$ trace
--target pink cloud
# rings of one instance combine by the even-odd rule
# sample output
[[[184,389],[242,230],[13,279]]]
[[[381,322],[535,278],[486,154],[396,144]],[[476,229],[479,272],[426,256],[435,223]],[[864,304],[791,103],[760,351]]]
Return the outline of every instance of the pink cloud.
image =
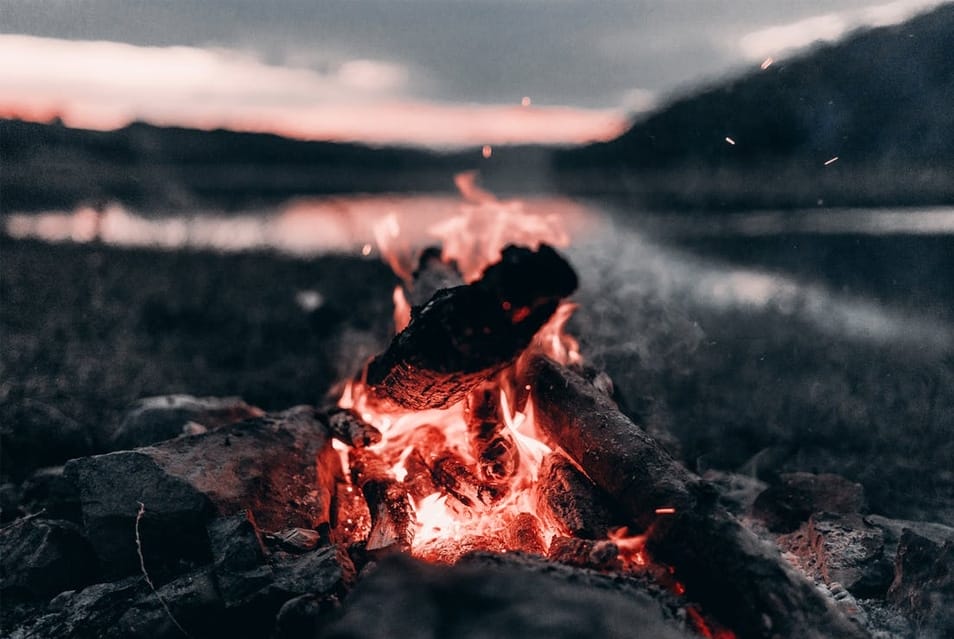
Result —
[[[518,143],[574,143],[608,139],[621,132],[626,123],[621,111],[557,107],[519,106],[519,95],[513,105],[447,104],[416,99],[410,92],[409,70],[393,62],[370,60],[348,60],[325,74],[310,69],[272,66],[237,51],[188,47],[143,47],[113,42],[72,41],[17,35],[0,35],[0,59],[17,60],[17,64],[0,65],[0,114],[47,120],[55,112],[70,126],[109,130],[139,119],[156,124],[271,132],[306,139],[346,140],[380,144],[414,144],[436,146]]]

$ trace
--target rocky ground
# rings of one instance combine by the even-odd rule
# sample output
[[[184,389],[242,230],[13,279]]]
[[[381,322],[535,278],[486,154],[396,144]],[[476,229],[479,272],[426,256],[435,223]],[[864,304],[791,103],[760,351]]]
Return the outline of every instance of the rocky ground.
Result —
[[[605,636],[623,636],[634,626],[659,628],[651,636],[679,636],[692,630],[685,608],[655,596],[622,612],[618,596],[642,599],[647,586],[592,572],[568,573],[538,560],[474,558],[455,570],[427,567],[397,559],[380,562],[374,571],[360,551],[329,545],[321,530],[322,496],[287,491],[310,471],[287,463],[324,447],[323,431],[276,421],[275,413],[299,404],[321,404],[331,386],[348,376],[389,338],[392,276],[378,261],[332,256],[306,261],[264,253],[232,255],[123,250],[101,246],[52,245],[1,238],[0,325],[2,332],[2,553],[3,633],[18,636],[177,636],[181,624],[189,636],[304,636],[321,626],[331,637],[390,636],[410,618],[422,633],[465,633],[478,611],[498,637],[599,627]],[[951,629],[952,495],[950,426],[954,417],[954,360],[948,352],[837,339],[780,312],[721,312],[653,294],[623,301],[646,290],[611,279],[601,282],[611,294],[585,287],[591,267],[583,263],[582,309],[575,324],[595,362],[610,371],[624,408],[717,486],[724,501],[868,628],[892,636],[942,636]],[[505,587],[521,579],[542,595],[525,604]],[[478,609],[434,604],[465,596],[479,602]],[[131,476],[149,476],[152,494],[124,481]],[[567,612],[569,600],[591,602],[587,614]],[[382,611],[376,624],[366,623],[365,605]],[[640,338],[622,349],[619,331]],[[184,442],[203,442],[204,458]],[[281,465],[281,486],[267,483]],[[146,567],[159,596],[142,577]],[[275,457],[259,453],[277,445]]]

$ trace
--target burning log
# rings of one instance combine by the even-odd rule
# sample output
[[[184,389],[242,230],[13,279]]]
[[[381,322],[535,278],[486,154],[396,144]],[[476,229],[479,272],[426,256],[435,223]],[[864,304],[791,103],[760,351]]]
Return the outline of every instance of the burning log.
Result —
[[[653,559],[671,565],[687,594],[742,637],[862,637],[866,634],[827,603],[813,586],[796,574],[777,554],[718,505],[705,483],[669,456],[663,448],[619,411],[614,402],[574,372],[546,358],[537,357],[525,363],[521,373],[531,384],[537,425],[568,454],[642,526],[648,526],[646,547]]]
[[[452,496],[463,505],[469,508],[473,508],[480,504],[491,506],[502,498],[507,492],[507,486],[486,483],[477,478],[461,457],[451,451],[443,451],[433,462],[431,466],[431,475],[435,486]]]
[[[372,524],[367,543],[367,551],[386,549],[395,546],[406,551],[410,549],[414,533],[414,515],[408,495],[403,485],[392,477],[383,461],[368,449],[353,449],[348,456],[353,482],[360,488],[369,508]]]
[[[417,269],[413,274],[413,283],[409,286],[405,286],[405,297],[412,307],[420,307],[427,303],[439,290],[452,288],[463,285],[465,283],[455,261],[447,262],[441,259],[441,249],[437,247],[429,247],[422,252]]]
[[[426,497],[439,491],[431,478],[431,471],[425,459],[419,450],[414,449],[407,457],[404,463],[404,467],[407,473],[404,482],[405,487],[410,497],[417,502]]]
[[[373,445],[381,441],[382,437],[381,433],[373,426],[364,421],[356,412],[350,409],[335,408],[326,412],[323,416],[323,420],[329,431],[333,437],[352,447],[361,448]]]
[[[562,299],[574,291],[577,285],[576,275],[568,263],[546,244],[536,251],[512,245],[503,250],[501,262],[486,268],[481,279],[468,285],[438,291],[427,304],[413,312],[410,324],[394,338],[387,350],[369,363],[366,372],[366,381],[376,398],[414,409],[446,408],[464,399],[471,390],[512,363],[529,344],[537,330],[550,319]]]
[[[477,462],[478,473],[487,482],[500,482],[510,479],[515,473],[519,463],[519,452],[512,436],[508,431],[499,414],[499,390],[496,385],[486,382],[470,393],[466,403],[467,428],[473,455]]]
[[[537,502],[541,511],[547,513],[567,534],[586,539],[604,539],[610,529],[620,526],[624,519],[616,513],[613,505],[607,495],[560,453],[551,453],[544,458],[539,475],[540,479],[535,488]]]
[[[508,525],[505,535],[508,549],[542,555],[546,555],[546,546],[543,536],[540,521],[532,514],[524,512],[517,515]]]
[[[551,542],[548,555],[551,560],[568,565],[573,566],[607,570],[619,570],[623,564],[618,560],[619,552],[617,545],[609,541],[596,541],[570,537],[555,536]]]

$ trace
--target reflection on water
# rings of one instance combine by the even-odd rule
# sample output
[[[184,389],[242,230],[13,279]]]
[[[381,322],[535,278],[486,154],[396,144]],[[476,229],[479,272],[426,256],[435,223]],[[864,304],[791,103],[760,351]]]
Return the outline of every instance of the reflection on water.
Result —
[[[906,209],[902,211],[839,209],[812,211],[764,212],[720,215],[707,217],[655,216],[644,218],[642,223],[660,233],[683,236],[770,236],[784,234],[823,235],[954,235],[954,207],[936,207],[919,209]]]
[[[333,252],[353,252],[375,243],[375,226],[391,217],[401,224],[401,237],[418,245],[437,244],[442,236],[440,223],[473,205],[462,202],[460,198],[445,196],[351,197],[294,200],[273,210],[231,215],[208,213],[192,215],[142,216],[115,204],[98,211],[85,206],[71,213],[16,214],[5,217],[6,234],[18,239],[33,238],[54,242],[84,242],[97,241],[123,247],[154,247],[170,249],[211,249],[225,251],[269,249],[300,256],[310,256]],[[593,212],[567,198],[541,197],[522,200],[519,207],[530,214],[555,215],[565,220],[571,233],[580,229]]]
[[[573,239],[570,256],[596,303],[629,308],[648,298],[701,305],[713,309],[780,313],[811,323],[824,332],[857,339],[910,342],[941,348],[954,348],[954,336],[946,323],[919,317],[916,310],[902,312],[856,296],[845,295],[823,285],[752,268],[738,268],[661,245],[632,225],[618,225],[618,217],[595,205],[558,197],[541,197],[503,203],[533,214],[559,216]],[[48,241],[101,242],[118,246],[231,251],[267,249],[305,257],[331,252],[375,253],[375,228],[383,219],[401,226],[401,237],[420,247],[447,240],[447,221],[470,205],[450,196],[371,196],[296,200],[273,210],[238,215],[210,214],[156,217],[141,216],[115,205],[98,211],[85,207],[74,212],[6,216],[5,232],[15,238],[36,238]],[[954,209],[933,209],[898,212],[849,211],[740,215],[709,219],[662,218],[643,215],[638,226],[662,233],[768,235],[782,232],[881,234],[954,234]],[[316,300],[302,298],[300,305],[314,305]]]

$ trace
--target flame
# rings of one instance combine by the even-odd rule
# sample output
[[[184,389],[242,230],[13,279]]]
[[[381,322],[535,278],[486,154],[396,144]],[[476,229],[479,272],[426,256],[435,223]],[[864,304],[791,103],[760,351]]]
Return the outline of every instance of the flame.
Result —
[[[411,496],[416,525],[410,553],[432,561],[453,560],[469,548],[511,549],[515,525],[532,529],[521,538],[537,538],[543,545],[535,550],[544,552],[558,531],[554,525],[534,516],[538,509],[533,491],[544,457],[553,451],[537,429],[526,389],[513,389],[513,370],[502,371],[489,386],[497,392],[486,397],[494,408],[496,433],[514,466],[506,465],[504,478],[484,476],[474,445],[473,425],[468,426],[469,410],[463,401],[445,410],[409,410],[372,401],[362,380],[348,382],[339,401],[340,407],[353,409],[383,434],[380,442],[369,448],[386,463],[394,480],[409,486],[419,479],[420,468],[408,468],[419,459],[435,460],[447,456],[480,481],[476,493],[435,485],[433,491]],[[503,248],[511,243],[537,248],[542,242],[565,247],[570,240],[558,216],[527,212],[520,200],[501,201],[477,185],[475,172],[458,175],[455,181],[464,199],[457,215],[430,228],[429,233],[442,241],[441,260],[447,264],[456,264],[465,282],[475,281],[486,267],[500,259]],[[396,215],[388,215],[375,226],[374,235],[381,255],[404,282],[393,290],[395,330],[406,328],[412,312],[405,288],[413,285],[416,252],[404,238]],[[535,337],[527,352],[542,352],[563,363],[580,362],[578,342],[563,331],[576,306],[565,302]],[[440,436],[427,439],[421,435],[436,427]],[[485,487],[492,490],[488,498],[479,491]],[[342,454],[347,476],[347,455]]]

